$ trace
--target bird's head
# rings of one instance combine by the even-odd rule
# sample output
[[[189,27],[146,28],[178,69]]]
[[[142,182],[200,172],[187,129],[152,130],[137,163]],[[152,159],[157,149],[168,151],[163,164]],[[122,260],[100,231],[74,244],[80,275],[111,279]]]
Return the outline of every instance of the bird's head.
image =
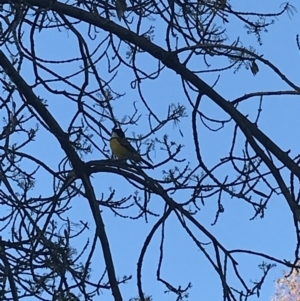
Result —
[[[112,139],[114,137],[125,138],[125,135],[121,128],[117,126],[116,126],[112,129],[112,133],[111,135]]]

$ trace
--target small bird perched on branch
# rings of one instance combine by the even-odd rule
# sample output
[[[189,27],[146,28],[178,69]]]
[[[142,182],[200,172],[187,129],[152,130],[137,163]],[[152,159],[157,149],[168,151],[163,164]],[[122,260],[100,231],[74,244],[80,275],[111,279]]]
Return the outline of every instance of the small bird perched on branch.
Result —
[[[115,156],[119,159],[127,160],[128,159],[138,163],[143,163],[149,167],[153,168],[153,167],[150,163],[143,159],[139,153],[137,151],[130,143],[127,139],[126,140],[125,134],[122,130],[122,129],[117,126],[115,126],[112,130],[112,132],[110,140],[110,147],[113,154]]]
[[[126,0],[116,0],[116,10],[119,21],[123,17],[124,13],[126,10],[127,5],[126,4]]]

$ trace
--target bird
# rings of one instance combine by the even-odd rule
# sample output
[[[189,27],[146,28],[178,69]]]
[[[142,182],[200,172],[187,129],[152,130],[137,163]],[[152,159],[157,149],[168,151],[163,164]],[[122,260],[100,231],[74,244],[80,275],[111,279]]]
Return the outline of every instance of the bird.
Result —
[[[114,156],[121,160],[126,160],[128,159],[137,163],[143,163],[147,165],[149,167],[153,168],[153,167],[150,163],[143,159],[136,149],[134,148],[126,138],[125,134],[121,128],[117,126],[115,126],[112,130],[110,141],[110,147],[112,152]]]
[[[121,20],[127,7],[126,2],[126,0],[116,0],[116,9],[117,15],[119,20]]]

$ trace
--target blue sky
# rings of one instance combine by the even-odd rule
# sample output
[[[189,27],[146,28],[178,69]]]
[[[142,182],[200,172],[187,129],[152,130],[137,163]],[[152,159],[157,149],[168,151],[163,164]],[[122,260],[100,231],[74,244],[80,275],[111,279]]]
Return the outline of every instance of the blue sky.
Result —
[[[246,249],[269,254],[280,259],[293,260],[296,238],[292,217],[286,202],[281,195],[271,198],[264,219],[257,218],[251,221],[254,212],[250,205],[224,194],[222,201],[225,211],[220,217],[216,225],[212,226],[217,208],[217,196],[207,199],[204,206],[200,205],[201,210],[196,216],[197,220],[216,236],[220,243],[228,249]],[[183,230],[175,215],[171,214],[165,226],[164,260],[162,270],[163,277],[175,286],[186,286],[191,280],[192,286],[188,300],[222,300],[222,290],[219,278],[203,255]],[[300,34],[300,19],[297,13],[291,20],[287,15],[281,17],[269,28],[269,32],[263,34],[263,45],[259,46],[253,36],[247,35],[241,25],[234,20],[230,20],[228,27],[229,44],[239,37],[244,46],[254,46],[258,53],[278,67],[287,77],[299,84],[299,50],[296,46],[296,34]],[[158,217],[149,216],[147,222],[143,219],[123,219],[103,208],[103,216],[115,263],[116,273],[120,279],[125,275],[132,275],[133,279],[128,284],[120,286],[125,301],[137,295],[136,282],[136,266],[141,247],[145,239]],[[179,135],[178,128],[170,124],[158,131],[156,137],[160,139],[166,134],[173,140],[185,146],[179,156],[194,165],[196,161],[191,129],[191,110],[182,89],[180,77],[172,71],[164,69],[158,79],[144,81],[142,85],[143,94],[151,109],[161,118],[165,118],[170,104],[184,104],[187,108],[187,117],[182,119],[179,127],[185,136]],[[292,157],[298,155],[300,148],[298,130],[300,126],[299,112],[300,108],[299,96],[264,97],[259,128],[284,150],[290,149]],[[276,74],[265,65],[258,63],[260,70],[254,78],[249,70],[242,68],[235,74],[232,69],[222,72],[215,90],[226,99],[231,101],[247,93],[264,91],[291,90]],[[146,113],[136,89],[130,88],[130,82],[135,79],[132,71],[122,66],[111,85],[113,90],[126,95],[112,101],[115,116],[120,120],[126,115],[130,116],[134,111],[133,103],[135,101],[141,115],[138,125],[125,127],[128,135],[145,133],[149,130]],[[66,59],[79,56],[78,45],[72,33],[65,31],[49,30],[36,33],[36,51],[39,56],[49,60]],[[222,131],[214,132],[209,131],[198,121],[199,138],[203,159],[210,168],[228,154],[232,139],[233,123],[227,123]],[[171,294],[164,294],[165,288],[156,281],[156,271],[158,262],[161,227],[154,237],[147,251],[143,266],[143,287],[146,294],[152,295],[154,301],[163,300],[167,301],[176,298]],[[23,150],[36,156],[56,170],[58,164],[64,155],[57,141],[42,126],[34,142]],[[117,190],[114,196],[116,200],[134,193],[136,189],[118,175],[100,173],[94,175],[92,180],[98,198],[109,196],[109,188]],[[47,101],[48,109],[57,119],[65,131],[76,110],[76,105],[60,95],[53,95],[39,87],[34,89],[35,93]],[[90,229],[84,233],[85,238],[92,238],[94,223],[86,200],[82,198],[74,198],[71,202],[72,208],[64,215],[74,222],[89,221]],[[238,255],[239,268],[246,281],[258,281],[260,274],[258,266],[263,260],[247,255]],[[249,3],[242,1],[231,1],[232,6],[237,10],[248,10],[264,12],[271,12],[279,8],[281,1],[256,1]],[[52,193],[52,178],[44,171],[40,169],[33,196]],[[274,280],[281,275],[282,267],[279,266],[270,273],[260,298],[268,301],[274,292]],[[229,118],[225,113],[208,99],[204,98],[200,109],[211,118]],[[256,117],[258,106],[258,98],[244,101],[238,108],[253,121]],[[69,64],[50,66],[63,76],[79,70],[83,63],[79,59]],[[92,280],[100,277],[104,268],[101,249],[98,245],[93,267]],[[137,60],[139,67],[148,70],[155,70],[158,62],[143,52]],[[161,20],[150,22],[155,28],[154,43],[164,46],[164,38],[160,28]],[[164,208],[163,200],[153,196],[149,206],[160,217]],[[171,163],[148,174],[160,180],[163,176],[163,169],[167,170],[178,165],[183,168],[184,164]],[[107,73],[107,64],[104,60],[95,64],[99,74],[108,80],[112,75]],[[28,82],[33,84],[33,76],[30,64],[26,63],[21,73]],[[221,181],[227,175],[233,179],[236,174],[230,167],[215,172]],[[150,155],[153,161],[158,162],[167,156],[159,147]],[[219,74],[214,72],[199,75],[211,86]],[[181,192],[171,196],[178,202],[184,202],[190,196],[189,192]],[[226,63],[225,59],[209,58],[212,68],[217,68]],[[83,158],[87,161],[105,158],[95,149],[93,153]],[[130,208],[119,212],[124,215],[135,216],[140,212],[137,208]],[[239,132],[237,154],[241,155],[245,137]],[[210,242],[203,234],[190,225],[198,239],[204,243]],[[92,50],[105,35],[101,30],[94,42],[87,42]],[[50,83],[52,89],[76,91],[59,83]],[[103,296],[95,297],[94,301],[101,300],[112,300],[110,292],[104,292]],[[201,57],[193,60],[190,67],[200,68],[203,64]],[[80,75],[70,80],[73,84],[80,86],[84,78]],[[80,251],[85,241],[81,238],[74,240],[75,246]],[[93,141],[102,149],[103,141],[94,133]],[[238,285],[236,279],[230,271],[228,277],[230,285]],[[96,89],[95,79],[91,75],[88,90]],[[113,125],[110,120],[102,120],[103,124],[110,130]],[[28,33],[25,28],[24,41],[25,45],[29,46]],[[93,105],[92,99],[84,98],[86,104]],[[299,3],[295,0],[290,2],[300,10]],[[17,135],[13,138],[20,143],[22,137]],[[84,32],[87,27],[80,24],[79,29]],[[127,48],[123,47],[120,53],[124,56]],[[212,252],[212,246],[207,244],[206,249]],[[24,163],[25,167],[32,168],[31,163]],[[262,182],[259,187],[264,191],[265,187]],[[48,78],[49,74],[40,73]],[[17,106],[21,103],[16,98]],[[286,181],[290,175],[286,174]]]

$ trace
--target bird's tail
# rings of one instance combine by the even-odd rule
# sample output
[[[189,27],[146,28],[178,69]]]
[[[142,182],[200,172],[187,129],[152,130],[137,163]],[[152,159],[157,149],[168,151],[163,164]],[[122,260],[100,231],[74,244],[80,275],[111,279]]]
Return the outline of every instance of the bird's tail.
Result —
[[[142,163],[148,167],[148,168],[152,168],[152,169],[154,168],[153,165],[141,157],[140,154],[135,154],[131,159],[131,161],[134,161],[135,163],[142,164]]]
[[[141,162],[148,166],[149,168],[153,169],[154,168],[152,164],[145,160],[146,159],[141,158]]]

